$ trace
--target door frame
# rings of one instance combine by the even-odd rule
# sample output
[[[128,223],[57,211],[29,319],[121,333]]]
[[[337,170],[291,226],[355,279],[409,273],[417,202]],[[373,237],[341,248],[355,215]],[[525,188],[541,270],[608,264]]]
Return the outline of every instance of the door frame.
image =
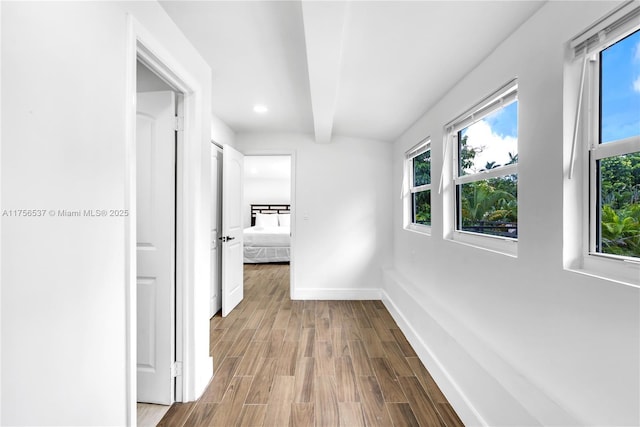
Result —
[[[197,275],[197,255],[193,247],[198,240],[192,218],[197,216],[195,199],[199,188],[202,169],[188,165],[200,164],[202,143],[201,139],[203,110],[201,100],[206,94],[196,78],[139,22],[129,13],[127,17],[126,99],[126,129],[125,148],[126,152],[125,207],[130,212],[124,223],[125,243],[125,319],[126,353],[125,379],[126,385],[127,425],[136,425],[137,386],[136,381],[137,345],[136,312],[137,306],[136,283],[136,122],[136,64],[139,60],[175,89],[176,93],[183,96],[184,128],[182,142],[177,148],[176,193],[176,302],[175,306],[176,360],[182,363],[182,376],[176,379],[176,401],[190,401],[196,399],[196,387],[203,382],[203,378],[196,378],[196,349],[202,347],[202,343],[197,342],[195,319],[197,309],[194,305],[195,293],[194,279]],[[203,371],[210,378],[213,370],[204,370],[199,366],[198,375],[202,376]]]
[[[221,267],[222,269],[221,252],[222,248],[219,239],[222,234],[222,190],[223,180],[222,159],[224,151],[222,145],[212,139],[211,142],[211,148],[216,150],[217,154],[216,161],[217,159],[217,188],[211,188],[211,193],[216,192],[216,197],[217,203],[215,207],[216,211],[216,216],[217,222],[216,227],[219,235],[215,236],[216,252],[216,262],[215,279],[213,274],[214,270],[214,265],[211,266],[212,275],[211,280],[217,279],[215,292],[217,292],[217,296],[220,301],[220,309],[210,313],[211,317],[215,316],[216,313],[221,310],[222,290],[222,280]],[[210,300],[213,296],[213,290],[210,294]]]
[[[295,273],[296,243],[296,218],[297,214],[296,205],[296,149],[242,149],[241,151],[246,157],[257,156],[267,157],[272,156],[290,156],[291,160],[291,164],[290,177],[291,181],[290,190],[290,209],[291,221],[290,230],[291,234],[290,243],[290,290],[289,297],[293,299],[293,296],[296,295],[295,279],[296,277]]]

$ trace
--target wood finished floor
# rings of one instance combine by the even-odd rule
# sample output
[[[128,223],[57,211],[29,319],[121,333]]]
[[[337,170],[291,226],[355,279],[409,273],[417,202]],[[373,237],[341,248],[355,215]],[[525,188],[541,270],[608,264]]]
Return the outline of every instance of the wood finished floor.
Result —
[[[462,423],[384,306],[380,301],[293,301],[289,299],[289,266],[278,264],[245,265],[245,300],[224,319],[218,314],[211,319],[210,348],[216,374],[198,402],[173,405],[157,426],[274,426],[278,427],[299,426],[355,427],[360,426],[462,426]]]
[[[143,427],[156,426],[162,419],[167,412],[171,406],[142,403],[137,403],[137,427]]]

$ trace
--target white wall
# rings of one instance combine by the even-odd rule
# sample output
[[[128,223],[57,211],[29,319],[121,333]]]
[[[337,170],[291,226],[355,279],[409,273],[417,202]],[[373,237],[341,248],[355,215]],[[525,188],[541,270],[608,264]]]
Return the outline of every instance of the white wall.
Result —
[[[142,63],[138,61],[136,66],[137,92],[167,91],[173,91],[174,89],[161,79]]]
[[[211,140],[220,145],[224,145],[225,144],[234,147],[235,145],[235,132],[223,121],[216,116],[212,114],[211,119]]]
[[[328,299],[377,298],[382,281],[381,266],[389,265],[391,237],[391,145],[385,142],[339,137],[328,144],[316,144],[312,135],[294,134],[237,134],[237,148],[246,155],[283,154],[294,152],[293,160],[295,165],[294,182],[295,192],[292,198],[294,217],[292,228],[294,238],[292,274],[295,287],[293,297],[300,299]]]
[[[617,2],[549,2],[501,45],[395,142],[393,156],[393,189],[401,187],[403,153],[426,136],[432,136],[433,174],[438,177],[442,166],[443,125],[512,78],[519,77],[519,244],[517,259],[443,240],[443,195],[432,192],[433,231],[430,237],[402,230],[402,204],[398,198],[393,209],[394,269],[386,271],[385,299],[445,393],[468,424],[511,425],[640,425],[640,289],[563,270],[563,143],[563,91],[564,43],[616,6]]]
[[[113,2],[2,2],[2,209],[116,209],[126,207],[126,118],[127,22],[128,12],[164,47],[162,53],[175,57],[206,95],[210,93],[211,71],[156,2],[117,3]],[[127,352],[125,265],[125,221],[121,218],[64,218],[47,216],[39,218],[2,218],[2,347],[1,387],[2,425],[125,425],[130,414],[126,383]],[[193,393],[205,386],[212,367],[208,355],[208,295],[209,283],[208,164],[211,114],[209,96],[200,97],[198,122],[201,147],[194,146],[189,155],[192,163],[187,173],[193,210],[187,248],[194,255],[189,269],[193,324],[201,325],[185,338],[196,348],[190,364],[199,370],[187,387]]]
[[[244,189],[243,196],[244,200],[243,217],[244,227],[251,227],[251,204],[290,204],[291,200],[291,170],[290,157],[276,156],[245,156],[244,183]],[[275,164],[284,169],[283,171],[272,171],[269,166]]]

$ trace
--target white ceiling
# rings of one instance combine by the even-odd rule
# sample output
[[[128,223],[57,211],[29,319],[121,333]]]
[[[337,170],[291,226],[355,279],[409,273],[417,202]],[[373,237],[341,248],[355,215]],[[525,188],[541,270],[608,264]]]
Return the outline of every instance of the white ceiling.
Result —
[[[383,1],[315,2],[301,1],[161,1],[162,6],[211,66],[213,74],[212,102],[214,114],[224,121],[236,132],[296,132],[315,133],[317,142],[329,142],[331,134],[393,141],[511,33],[542,6],[543,1]],[[255,103],[268,106],[269,112],[260,116],[252,110]]]

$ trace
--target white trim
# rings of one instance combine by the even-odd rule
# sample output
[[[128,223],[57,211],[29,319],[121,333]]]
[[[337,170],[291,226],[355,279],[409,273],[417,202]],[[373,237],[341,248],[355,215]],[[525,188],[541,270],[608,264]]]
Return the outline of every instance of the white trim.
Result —
[[[485,117],[498,109],[508,105],[513,102],[517,101],[518,85],[518,79],[514,78],[492,93],[476,103],[471,107],[444,126],[445,129],[451,129],[451,132],[456,133],[460,130],[465,128],[476,122],[480,121]]]
[[[429,373],[433,376],[435,371],[440,372],[464,403],[466,407],[462,408],[457,405],[454,409],[459,417],[463,417],[465,425],[472,425],[489,426],[488,422],[484,420],[482,416],[473,404],[453,378],[444,365],[435,354],[429,345],[427,345],[413,326],[405,317],[400,309],[386,291],[382,289],[381,294],[381,299],[386,308],[396,322],[423,364],[428,367]],[[395,280],[395,284],[402,291],[411,296],[411,294],[403,283]],[[476,420],[470,421],[469,416],[465,416],[466,413],[471,414]],[[443,383],[439,380],[439,386],[442,387]],[[450,400],[450,396],[446,399]]]
[[[176,334],[180,335],[183,343],[182,349],[176,348],[183,362],[182,391],[182,401],[191,401],[197,398],[196,384],[207,383],[201,378],[196,380],[196,375],[210,377],[212,369],[206,372],[201,369],[196,373],[196,361],[194,335],[194,279],[198,273],[194,271],[195,255],[191,246],[195,232],[192,218],[196,217],[194,198],[201,177],[195,175],[201,171],[189,165],[200,164],[202,116],[201,98],[206,95],[195,77],[132,15],[127,14],[126,100],[126,138],[125,142],[126,162],[125,193],[126,197],[125,206],[132,214],[125,220],[125,271],[127,362],[126,382],[127,386],[127,425],[135,425],[136,415],[136,285],[136,240],[136,195],[135,128],[136,62],[140,59],[162,78],[184,94],[184,142],[180,155],[177,180],[179,184],[177,204],[178,218],[176,225],[179,238],[176,247],[176,287],[180,303],[178,312],[182,311],[182,326],[179,319],[176,326]]]
[[[408,150],[405,154],[405,159],[411,159],[420,155],[429,150],[430,150],[431,141],[431,137],[429,136],[422,140],[417,144],[413,147]]]
[[[2,393],[1,380],[0,383],[0,426],[2,423]],[[2,341],[0,338],[0,379],[2,375],[1,369],[2,367]],[[2,92],[1,85],[2,79],[1,77],[2,73],[1,58],[0,54],[0,95]],[[2,272],[2,263],[1,248],[0,251],[0,277],[2,277],[1,270]],[[2,305],[2,286],[0,282],[0,308]],[[1,102],[0,105],[0,129],[2,129],[2,121]],[[2,3],[0,0],[0,22],[2,22]],[[0,166],[1,164],[1,151],[2,144],[0,135]],[[0,316],[0,332],[2,329],[2,322],[1,320],[2,316]],[[0,223],[0,236],[2,235],[1,226],[1,220]],[[0,46],[2,45],[1,42],[1,30],[0,33]],[[0,177],[0,189],[2,188],[1,181]],[[0,201],[2,200],[0,192]]]
[[[629,286],[636,288],[640,288],[640,265],[636,262],[627,262],[623,259],[617,259],[613,257],[601,254],[588,254],[583,259],[583,265],[580,267],[573,267],[567,268],[567,270],[576,273],[605,280],[619,284]]]
[[[596,146],[591,150],[593,154],[593,160],[598,160],[609,157],[619,156],[635,152],[640,151],[640,135],[620,140],[607,142]]]
[[[430,236],[431,234],[432,227],[429,225],[420,224],[416,223],[411,223],[404,227],[405,231],[410,231]]]
[[[175,220],[175,276],[176,280],[175,287],[175,309],[173,315],[175,334],[175,361],[182,364],[183,377],[175,377],[174,401],[180,402],[184,401],[185,387],[184,381],[180,381],[184,376],[184,364],[185,351],[186,319],[185,301],[187,301],[185,285],[185,268],[187,264],[184,255],[186,247],[184,239],[186,230],[184,226],[186,220],[185,216],[184,202],[186,189],[184,184],[187,166],[183,160],[187,153],[186,142],[186,130],[177,131],[176,150],[176,166],[175,181],[176,185],[175,200],[176,211]],[[177,92],[176,97],[178,117],[187,117],[185,95]]]
[[[480,181],[501,177],[516,174],[518,173],[518,164],[511,164],[509,165],[502,166],[487,170],[484,170],[476,173],[464,175],[462,176],[454,177],[454,184],[463,184]]]
[[[517,258],[518,250],[518,242],[516,239],[486,234],[475,233],[466,231],[454,230],[452,237],[450,240],[455,243],[462,244],[478,249],[486,250],[492,252]]]
[[[137,425],[137,370],[137,319],[136,315],[137,305],[136,278],[137,265],[136,248],[136,180],[136,108],[137,42],[136,29],[139,25],[132,16],[128,14],[126,37],[127,42],[126,61],[127,68],[125,81],[126,87],[125,127],[126,132],[125,143],[125,199],[124,208],[129,210],[130,216],[125,218],[124,248],[125,260],[125,310],[126,364],[125,375],[126,389],[125,394],[126,426]]]
[[[599,116],[596,114],[596,120],[592,120],[594,113],[594,108],[598,109],[597,105],[600,103],[599,92],[599,87],[593,83],[599,80],[599,66],[598,55],[591,55],[588,66],[585,78],[585,85],[581,88],[587,92],[587,104],[581,113],[584,117],[582,119],[582,127],[577,131],[582,132],[582,144],[576,144],[576,150],[582,150],[582,155],[578,157],[579,152],[576,152],[576,159],[580,159],[583,163],[582,168],[583,172],[582,177],[582,182],[584,202],[582,208],[582,216],[586,219],[582,225],[584,230],[582,244],[581,265],[584,265],[584,256],[593,251],[592,244],[595,244],[595,239],[591,239],[591,230],[595,230],[596,224],[596,217],[590,214],[596,209],[590,205],[595,201],[595,195],[598,187],[595,181],[595,175],[591,174],[590,167],[591,148],[596,146],[599,135]]]
[[[412,194],[421,192],[431,190],[431,184],[426,184],[424,185],[423,185],[411,188],[410,192],[412,193]]]
[[[509,420],[517,419],[521,425],[583,425],[587,424],[568,409],[563,407],[561,401],[536,383],[536,379],[527,375],[494,350],[492,346],[466,325],[462,324],[455,316],[432,295],[428,294],[424,285],[411,282],[395,269],[383,269],[384,287],[382,291],[382,300],[422,362],[426,366],[465,425],[511,425],[498,408],[507,408]],[[478,383],[484,384],[482,388],[474,387]],[[495,402],[502,402],[497,407]]]
[[[296,300],[380,300],[382,294],[380,288],[303,288],[301,289],[295,289],[295,293],[292,293],[291,299]]]
[[[636,0],[627,0],[608,14],[586,29],[580,34],[570,41],[569,46],[574,52],[574,58],[578,58],[583,54],[587,55],[595,50],[599,50],[603,47],[609,46],[620,40],[626,32],[628,27],[628,23],[640,15],[640,3]]]

